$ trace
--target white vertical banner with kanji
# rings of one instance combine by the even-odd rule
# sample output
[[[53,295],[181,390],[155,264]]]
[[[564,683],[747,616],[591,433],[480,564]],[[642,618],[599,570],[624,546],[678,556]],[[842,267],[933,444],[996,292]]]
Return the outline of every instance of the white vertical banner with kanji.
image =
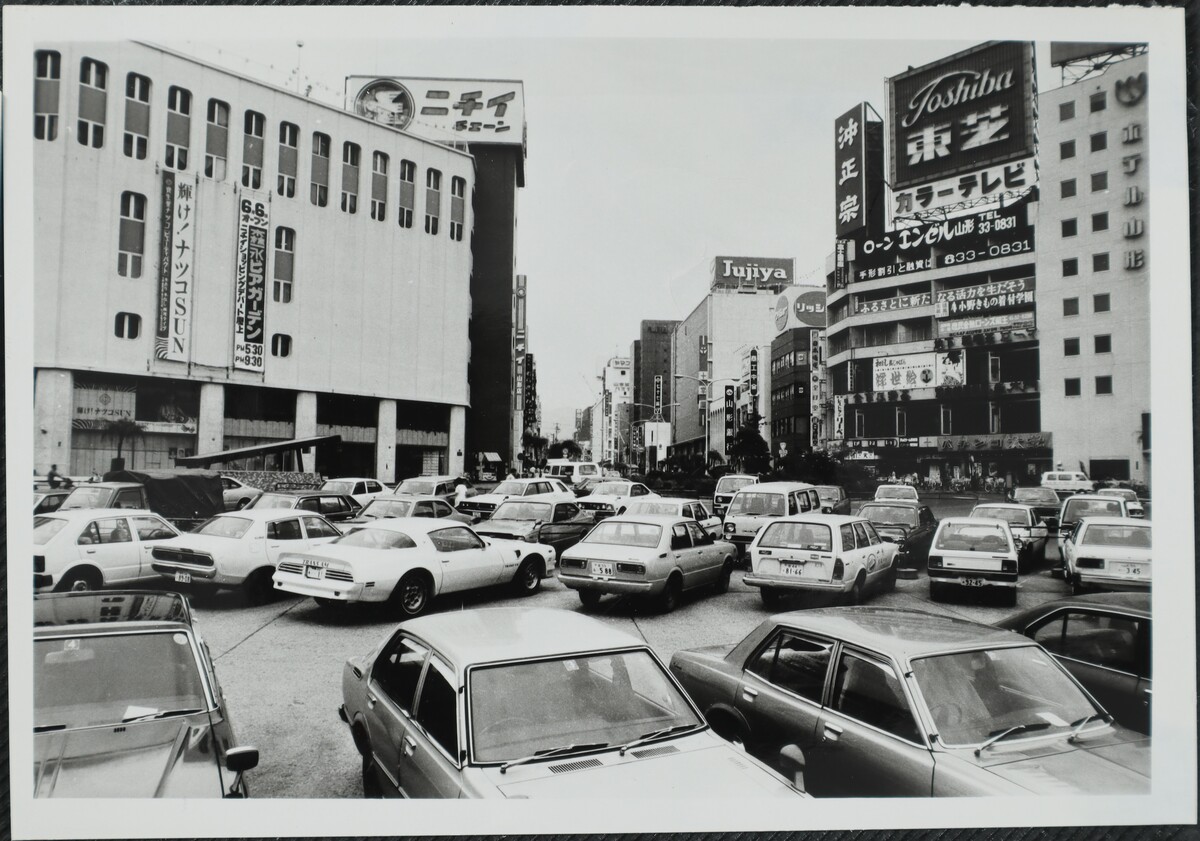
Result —
[[[196,178],[179,179],[174,171],[163,170],[159,268],[158,312],[155,337],[155,355],[157,359],[185,362],[189,359],[192,312],[192,292],[194,269],[194,246],[196,202]]]
[[[267,265],[269,218],[269,195],[244,189],[241,194],[238,220],[237,260],[234,305],[234,368],[260,372],[264,371],[265,341],[265,296]]]

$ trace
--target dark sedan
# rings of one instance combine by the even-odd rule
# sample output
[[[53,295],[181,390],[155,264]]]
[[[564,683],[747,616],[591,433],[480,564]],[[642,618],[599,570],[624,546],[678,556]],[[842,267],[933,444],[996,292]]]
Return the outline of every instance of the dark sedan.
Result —
[[[997,624],[1030,637],[1052,653],[1116,718],[1124,726],[1148,734],[1150,730],[1152,688],[1151,661],[1151,595],[1145,592],[1092,594],[1048,602],[1010,616]]]
[[[253,509],[271,509],[276,508],[309,510],[320,514],[330,521],[337,523],[345,522],[357,516],[363,507],[349,495],[319,491],[271,491],[263,494],[246,507]]]
[[[1150,740],[1111,721],[1111,717],[1043,647],[1012,632],[955,618],[896,608],[857,607],[799,611],[771,616],[733,648],[713,647],[675,653],[670,668],[716,731],[770,763],[798,752],[804,754],[806,790],[813,795],[841,797],[1144,794],[1149,792]]]
[[[928,506],[918,503],[895,500],[864,502],[858,514],[871,522],[882,539],[896,543],[898,547],[897,566],[902,570],[915,570],[927,565],[930,547],[939,522]]]
[[[1058,524],[1057,520],[1061,506],[1061,501],[1056,493],[1052,489],[1040,487],[1018,487],[1013,489],[1009,497],[1010,502],[1031,506],[1037,516],[1047,523],[1052,536],[1057,533]]]
[[[591,512],[585,512],[575,503],[566,502],[518,501],[502,502],[491,518],[478,524],[475,528],[476,533],[485,537],[520,540],[551,545],[560,558],[563,551],[578,543],[596,522]]]
[[[816,489],[820,500],[823,513],[844,514],[851,515],[851,502],[843,486],[829,485],[817,485]]]

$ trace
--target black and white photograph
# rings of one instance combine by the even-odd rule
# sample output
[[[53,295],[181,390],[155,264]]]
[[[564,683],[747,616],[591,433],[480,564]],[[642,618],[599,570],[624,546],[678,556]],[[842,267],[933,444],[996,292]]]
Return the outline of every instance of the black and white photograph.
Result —
[[[9,507],[8,550],[33,561],[32,599],[10,563],[8,644],[13,838],[493,834],[1195,824],[1197,816],[1192,304],[1184,8],[267,7],[5,7],[3,11],[7,495],[35,499],[32,523]]]

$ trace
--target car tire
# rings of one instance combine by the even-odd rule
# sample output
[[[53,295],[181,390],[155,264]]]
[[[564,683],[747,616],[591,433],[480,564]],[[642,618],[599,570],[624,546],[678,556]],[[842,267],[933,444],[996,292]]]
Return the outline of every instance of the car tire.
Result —
[[[1010,588],[1005,588],[1001,598],[1003,604],[1008,607],[1016,607],[1018,600],[1018,588],[1014,587]]]
[[[98,570],[87,568],[88,569],[73,570],[61,579],[55,590],[59,592],[86,592],[102,589],[103,585],[102,575]]]
[[[681,580],[676,574],[668,579],[658,602],[659,611],[664,614],[672,613],[679,605],[682,599],[682,594],[683,590]]]
[[[864,576],[861,572],[856,578],[851,588],[846,595],[844,600],[845,604],[853,606],[862,604],[865,590],[865,585]]]
[[[1076,596],[1081,595],[1086,591],[1080,576],[1077,574],[1070,577],[1070,581],[1072,594]]]
[[[931,602],[941,602],[945,600],[945,585],[931,580],[929,584],[929,597]]]
[[[590,610],[596,608],[600,602],[602,594],[594,590],[582,589],[577,592],[581,602],[585,610]]]
[[[541,586],[540,558],[533,556],[527,558],[520,564],[512,582],[514,588],[518,595],[527,596],[537,593]]]
[[[264,567],[253,571],[244,581],[242,587],[246,601],[249,605],[256,606],[264,605],[272,601],[275,595],[273,579],[274,569]]]
[[[896,588],[899,572],[898,562],[894,558],[891,566],[884,576],[881,588],[883,592],[893,592]]]
[[[784,598],[783,594],[778,591],[771,588],[763,587],[760,591],[760,596],[765,607],[769,610],[778,610],[783,604]]]
[[[429,580],[419,572],[413,571],[404,575],[397,584],[389,598],[398,613],[405,618],[413,618],[421,615],[427,610],[432,597],[431,586]]]
[[[715,592],[719,595],[728,592],[729,587],[733,570],[733,562],[732,558],[726,558],[716,580],[714,587]]]

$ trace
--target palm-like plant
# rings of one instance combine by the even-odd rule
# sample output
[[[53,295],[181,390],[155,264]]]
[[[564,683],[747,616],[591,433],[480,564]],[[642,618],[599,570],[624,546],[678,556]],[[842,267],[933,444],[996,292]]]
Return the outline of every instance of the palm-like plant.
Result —
[[[117,459],[122,459],[124,441],[142,437],[145,428],[139,423],[130,418],[121,418],[105,422],[104,431],[117,437]]]

